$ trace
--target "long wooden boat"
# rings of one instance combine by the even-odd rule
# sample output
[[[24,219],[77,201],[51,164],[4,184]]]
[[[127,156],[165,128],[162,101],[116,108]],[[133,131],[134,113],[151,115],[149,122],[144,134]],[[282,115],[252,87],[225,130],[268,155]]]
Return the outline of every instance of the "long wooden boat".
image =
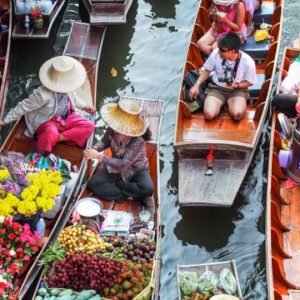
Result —
[[[104,25],[119,24],[123,24],[127,22],[126,17],[129,10],[132,4],[133,0],[110,0],[112,1],[104,0],[81,0],[86,8],[90,18],[90,23],[93,25]]]
[[[88,24],[78,22],[74,22],[72,26],[68,41],[65,47],[64,54],[75,58],[82,62],[87,71],[88,79],[84,85],[78,92],[82,98],[86,100],[88,105],[95,105],[96,101],[98,66],[102,45],[107,27],[92,27]],[[53,153],[70,162],[72,170],[77,170],[78,174],[76,181],[64,205],[53,220],[46,222],[45,242],[38,255],[33,258],[25,271],[17,277],[14,284],[15,292],[10,299],[23,299],[24,295],[37,274],[40,268],[37,264],[39,257],[50,241],[54,238],[60,224],[64,219],[75,197],[79,194],[80,186],[85,175],[86,166],[86,162],[83,156],[83,149],[76,146],[71,146],[64,143],[60,143],[54,148]],[[26,129],[25,120],[23,116],[17,122],[11,131],[0,150],[1,154],[8,151],[20,152],[25,154],[35,151],[35,142],[24,134]],[[93,140],[91,136],[86,145],[90,146]]]
[[[1,24],[7,25],[7,29],[2,30],[0,34],[1,39],[0,40],[0,115],[2,116],[5,107],[6,97],[8,86],[9,73],[10,65],[9,59],[10,55],[11,35],[12,23],[12,11],[11,2],[8,0],[2,0],[1,2],[2,10],[0,14]]]
[[[241,49],[255,59],[258,78],[257,84],[250,88],[250,100],[247,104],[247,111],[243,119],[238,122],[232,120],[228,113],[224,111],[215,119],[211,121],[206,121],[202,112],[191,113],[187,105],[184,101],[183,84],[184,75],[190,70],[200,70],[204,62],[196,43],[199,38],[208,30],[211,24],[208,15],[208,11],[211,0],[201,0],[192,32],[182,76],[178,100],[176,126],[174,141],[174,146],[178,154],[179,182],[179,204],[189,206],[231,206],[248,169],[260,136],[267,111],[275,71],[281,32],[283,1],[272,1],[264,0],[261,9],[255,19],[260,24],[269,17],[272,28],[270,33],[274,38],[274,42],[268,45],[267,41],[256,43],[253,36],[249,36]],[[207,169],[207,163],[206,158],[212,145],[216,146],[214,154],[213,176],[205,176]]]
[[[184,292],[181,286],[185,286],[185,283],[195,276],[195,277],[199,283],[199,278],[208,271],[213,273],[218,280],[216,286],[215,290],[210,290],[211,293],[208,298],[206,297],[205,299],[209,299],[215,294],[226,294],[226,290],[221,289],[222,285],[220,282],[220,276],[221,272],[225,272],[227,275],[229,270],[233,276],[235,280],[236,286],[236,290],[233,294],[238,299],[243,300],[242,296],[236,264],[234,260],[230,261],[218,262],[201,264],[189,265],[177,265],[177,280],[179,300],[188,299],[188,296],[184,295]],[[199,285],[197,288],[197,292],[199,292]],[[196,299],[196,294],[195,297],[190,299]],[[203,285],[207,287],[204,283]]]
[[[274,110],[272,119],[271,136],[269,154],[268,177],[267,197],[266,218],[266,253],[267,259],[266,264],[269,298],[271,300],[295,300],[300,299],[300,267],[299,269],[300,258],[299,254],[300,246],[299,205],[300,191],[299,184],[290,189],[284,184],[288,178],[288,172],[280,167],[279,154],[282,149],[281,126],[278,120],[278,115]],[[279,81],[283,80],[287,74],[290,65],[293,59],[297,57],[300,53],[300,49],[285,48],[282,63]],[[278,93],[280,84],[278,84]]]
[[[55,1],[51,10],[48,14],[43,14],[43,25],[41,29],[37,29],[33,26],[33,22],[30,20],[28,29],[25,26],[25,15],[17,10],[16,0],[14,0],[14,8],[15,22],[12,34],[13,38],[36,39],[46,39],[49,37],[51,29],[57,17],[61,11],[64,6],[67,2],[66,0],[57,0]]]
[[[150,221],[154,222],[154,228],[151,230],[155,231],[155,237],[154,237],[156,249],[153,257],[151,274],[151,278],[147,286],[137,294],[129,296],[126,299],[158,299],[160,268],[160,254],[161,232],[160,207],[160,181],[159,177],[160,173],[159,162],[159,135],[165,102],[157,100],[150,100],[130,98],[140,104],[142,110],[148,117],[150,121],[150,126],[152,133],[152,139],[146,144],[146,149],[149,165],[149,171],[154,184],[154,193],[151,199],[153,205],[149,206],[145,208],[150,212]],[[133,221],[130,227],[130,232],[133,233],[139,232],[141,228],[147,228],[148,224],[140,219],[140,212],[144,210],[140,202],[132,200],[128,200],[121,204],[115,201],[106,201],[91,193],[86,186],[82,190],[74,206],[74,210],[70,211],[69,218],[64,220],[65,228],[72,225],[72,220],[74,217],[74,212],[76,203],[84,198],[91,197],[102,204],[104,210],[112,210],[116,212],[126,212],[132,214]],[[42,283],[38,282],[35,294],[35,296]],[[124,299],[126,298],[119,298],[117,293],[113,299]],[[107,296],[101,295],[105,299],[112,299]],[[118,235],[113,235],[113,239],[118,238]],[[100,277],[100,281],[107,279]],[[92,173],[97,170],[97,165]],[[42,285],[47,285],[45,280]],[[87,270],[85,272],[91,272],[91,270]],[[80,276],[85,276],[84,272]],[[42,276],[39,281],[43,281]],[[134,287],[133,282],[130,287]],[[127,281],[132,280],[129,277]],[[128,236],[124,238],[127,240]]]

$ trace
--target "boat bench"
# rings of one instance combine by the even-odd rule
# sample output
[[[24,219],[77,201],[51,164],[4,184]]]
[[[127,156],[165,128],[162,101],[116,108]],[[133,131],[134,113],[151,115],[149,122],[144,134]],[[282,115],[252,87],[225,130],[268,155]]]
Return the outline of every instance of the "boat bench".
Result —
[[[249,90],[250,98],[256,98],[258,97],[261,90],[262,86],[266,79],[266,78],[265,74],[257,74],[257,80],[255,84],[249,87]]]
[[[254,36],[248,36],[244,44],[242,45],[241,50],[250,55],[254,60],[261,61],[265,60],[265,57],[266,59],[270,47],[270,43],[269,43],[265,40],[260,42],[256,42],[254,38]]]
[[[259,25],[262,23],[266,23],[271,24],[273,14],[275,9],[275,5],[277,4],[273,3],[275,2],[263,1],[259,10],[254,13],[253,20],[255,25]]]

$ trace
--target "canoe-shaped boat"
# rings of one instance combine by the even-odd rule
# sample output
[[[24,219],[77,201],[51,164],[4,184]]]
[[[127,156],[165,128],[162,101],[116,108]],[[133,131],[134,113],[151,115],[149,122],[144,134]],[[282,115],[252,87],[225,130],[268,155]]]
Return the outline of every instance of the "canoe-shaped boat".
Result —
[[[37,264],[39,257],[47,245],[54,237],[72,205],[72,201],[75,200],[79,193],[81,183],[85,174],[86,166],[86,162],[83,156],[83,149],[76,146],[71,146],[64,143],[60,143],[54,148],[53,153],[70,162],[72,170],[77,170],[78,175],[73,187],[61,210],[57,213],[55,218],[46,223],[45,238],[45,242],[38,255],[33,257],[27,267],[16,279],[14,283],[14,288],[15,292],[10,299],[23,299],[24,295],[37,274],[40,268]],[[78,22],[74,22],[72,26],[68,41],[65,47],[64,54],[75,58],[82,62],[87,71],[88,79],[82,88],[78,91],[83,99],[85,99],[89,105],[95,105],[96,97],[98,66],[102,45],[106,30],[106,27],[100,27],[94,28],[87,24]],[[17,121],[1,148],[1,153],[9,151],[21,152],[25,154],[35,151],[35,142],[24,134],[26,128],[24,116]],[[93,136],[87,141],[87,146],[90,146],[93,140]]]
[[[300,224],[299,213],[300,205],[299,201],[300,197],[300,191],[299,184],[293,187],[286,185],[286,181],[289,177],[289,170],[293,171],[292,166],[286,170],[281,168],[280,165],[279,157],[283,157],[282,148],[282,129],[278,119],[278,115],[274,110],[272,119],[271,136],[269,154],[268,177],[267,197],[266,220],[266,239],[267,271],[269,300],[295,300],[300,299],[300,270],[299,266],[300,260],[299,252],[300,248]],[[287,74],[292,60],[300,54],[300,49],[285,48],[282,62],[281,73],[279,77],[279,81],[283,80]],[[298,168],[295,163],[295,170]]]
[[[238,122],[231,119],[228,112],[222,111],[218,117],[211,121],[206,121],[202,112],[191,113],[184,100],[183,83],[184,76],[188,71],[200,69],[204,62],[196,42],[210,27],[210,21],[208,15],[208,10],[211,0],[201,0],[192,32],[182,76],[182,82],[180,88],[177,107],[177,114],[174,146],[178,154],[179,182],[179,204],[189,206],[231,206],[248,169],[261,133],[268,107],[272,84],[275,72],[281,30],[283,1],[263,1],[261,9],[254,20],[259,24],[268,19],[272,25],[271,33],[275,41],[268,45],[267,41],[256,43],[253,36],[248,37],[241,50],[247,53],[256,61],[257,83],[250,88],[250,99],[247,104],[247,111],[243,119]],[[213,176],[205,176],[207,169],[207,163],[206,158],[212,145],[216,146],[214,153]]]
[[[18,0],[14,0],[14,10],[15,22],[14,27],[12,33],[13,38],[36,39],[45,39],[49,37],[51,29],[57,17],[61,11],[64,6],[68,2],[65,0],[59,0],[53,1],[52,7],[46,6],[39,9],[42,13],[42,20],[43,18],[42,24],[35,26],[34,24],[34,20],[27,15],[23,13],[23,9],[24,3],[20,10],[18,2],[23,2]]]
[[[242,295],[239,282],[238,274],[235,262],[233,259],[232,261],[218,262],[202,264],[190,265],[177,265],[177,279],[179,300],[188,299],[192,293],[194,294],[191,299],[198,299],[197,296],[198,293],[201,300],[200,295],[205,296],[201,292],[201,288],[204,288],[207,293],[209,297],[204,299],[210,299],[215,294],[227,294],[238,297],[237,299],[242,300]],[[231,282],[229,286],[224,285],[224,278],[231,278]],[[207,289],[208,285],[211,288]]]
[[[90,23],[93,25],[103,25],[118,24],[122,24],[126,23],[126,17],[129,10],[132,4],[133,0],[110,0],[112,1],[104,0],[81,0],[86,8],[90,18]]]
[[[159,286],[160,264],[161,221],[160,220],[160,184],[159,176],[160,172],[159,163],[159,134],[164,106],[164,101],[139,99],[131,98],[142,106],[142,110],[148,117],[150,121],[150,126],[152,133],[152,139],[147,143],[146,148],[149,165],[149,171],[154,184],[154,193],[152,199],[152,204],[145,209],[150,213],[150,219],[154,224],[152,231],[147,233],[147,230],[143,233],[152,235],[155,232],[153,243],[155,247],[154,253],[149,252],[151,259],[144,260],[144,266],[150,263],[152,266],[147,280],[144,272],[142,277],[138,281],[143,282],[147,282],[147,285],[139,286],[132,277],[134,272],[127,276],[126,284],[129,285],[123,293],[127,293],[127,298],[123,298],[117,293],[115,291],[121,292],[127,274],[120,279],[123,283],[119,282],[119,286],[113,285],[106,282],[106,276],[97,276],[97,284],[94,286],[96,291],[100,285],[103,289],[103,281],[107,283],[107,295],[100,295],[106,299],[157,299]],[[121,204],[115,201],[108,201],[101,199],[92,193],[84,186],[73,209],[70,213],[69,218],[64,220],[65,229],[70,227],[74,218],[74,212],[77,203],[84,199],[92,199],[98,203],[102,203],[103,211],[108,210],[115,213],[128,213],[132,215],[132,222],[130,226],[130,233],[136,233],[143,229],[147,229],[150,223],[141,217],[140,213],[144,210],[140,202],[132,200],[128,200]],[[46,280],[41,279],[43,283],[37,283],[36,294],[40,286],[44,285],[49,287]],[[86,268],[80,276],[86,277],[92,270]],[[140,249],[138,245],[146,246],[147,242],[140,240],[140,242],[134,246]],[[94,218],[91,222],[85,223],[91,226],[96,223]],[[125,236],[125,241],[129,241],[136,238]],[[120,235],[113,235],[113,240],[121,238]],[[136,254],[140,263],[139,268],[141,268],[140,256],[141,254]],[[129,289],[133,289],[133,293],[128,294]],[[101,260],[103,256],[98,256],[97,260]],[[70,288],[70,286],[63,285],[64,288]],[[126,246],[118,245],[113,245],[126,248]],[[92,255],[97,257],[97,251]],[[120,255],[120,248],[116,248]],[[74,283],[74,277],[70,282]],[[98,168],[94,167],[94,172]],[[65,234],[64,238],[69,238]],[[127,262],[132,260],[127,258]],[[78,293],[81,290],[77,289]],[[129,270],[123,272],[128,272]]]
[[[0,16],[1,20],[1,24],[3,24],[8,27],[4,29],[0,32],[0,115],[2,115],[5,107],[6,97],[8,86],[9,71],[10,65],[9,61],[10,51],[11,40],[12,18],[12,11],[11,2],[8,0],[1,1],[2,9]]]

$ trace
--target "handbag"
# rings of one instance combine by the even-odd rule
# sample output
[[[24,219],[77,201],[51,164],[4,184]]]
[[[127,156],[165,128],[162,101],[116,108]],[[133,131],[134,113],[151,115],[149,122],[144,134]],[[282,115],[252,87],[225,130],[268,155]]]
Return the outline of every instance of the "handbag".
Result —
[[[191,112],[200,111],[204,110],[203,109],[204,103],[206,95],[205,94],[205,90],[207,86],[207,81],[201,85],[199,87],[199,95],[195,98],[192,100],[190,100],[189,95],[190,88],[192,88],[195,84],[199,77],[199,72],[195,70],[194,70],[187,72],[184,77],[184,100],[187,104],[188,105]]]

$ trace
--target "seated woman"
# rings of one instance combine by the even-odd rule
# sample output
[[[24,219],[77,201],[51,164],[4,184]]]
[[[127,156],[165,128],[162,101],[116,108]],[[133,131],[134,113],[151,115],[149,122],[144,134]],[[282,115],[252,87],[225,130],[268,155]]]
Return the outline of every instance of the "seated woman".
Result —
[[[262,3],[262,0],[244,0],[244,1],[246,8],[246,22],[247,32],[247,36],[252,35],[250,34],[254,31],[254,27],[253,16],[255,11],[259,10]]]
[[[241,38],[243,42],[246,38],[246,32],[245,17],[246,13],[245,6],[244,2],[239,0],[213,0],[213,4],[210,10],[210,14],[213,20],[211,28],[198,40],[197,44],[202,52],[207,55],[210,55],[213,50],[217,47],[217,41],[220,37],[229,32],[233,32],[237,33]]]
[[[151,132],[147,127],[145,121],[141,115],[141,109],[137,103],[132,100],[126,99],[121,99],[118,104],[114,103],[110,103],[102,106],[101,111],[102,120],[109,126],[104,135],[98,143],[84,152],[85,159],[98,159],[102,166],[102,169],[92,176],[87,185],[91,192],[107,200],[115,200],[119,202],[123,202],[130,197],[136,200],[141,201],[143,205],[147,205],[145,197],[153,195],[153,183],[149,174],[148,167],[145,144],[151,137]],[[100,152],[110,147],[113,156],[106,156]]]
[[[0,120],[0,127],[12,122],[24,115],[26,123],[28,136],[37,138],[36,144],[37,152],[43,154],[50,153],[58,142],[63,141],[69,144],[77,145],[83,148],[94,129],[93,123],[82,116],[76,114],[76,108],[82,109],[91,114],[95,112],[95,108],[86,105],[84,101],[77,96],[76,93],[71,93],[82,86],[86,79],[86,71],[83,65],[74,58],[66,56],[57,56],[46,61],[41,67],[39,71],[39,78],[43,85],[35,90],[30,96],[17,104],[15,108],[11,109],[7,114],[3,120]]]

